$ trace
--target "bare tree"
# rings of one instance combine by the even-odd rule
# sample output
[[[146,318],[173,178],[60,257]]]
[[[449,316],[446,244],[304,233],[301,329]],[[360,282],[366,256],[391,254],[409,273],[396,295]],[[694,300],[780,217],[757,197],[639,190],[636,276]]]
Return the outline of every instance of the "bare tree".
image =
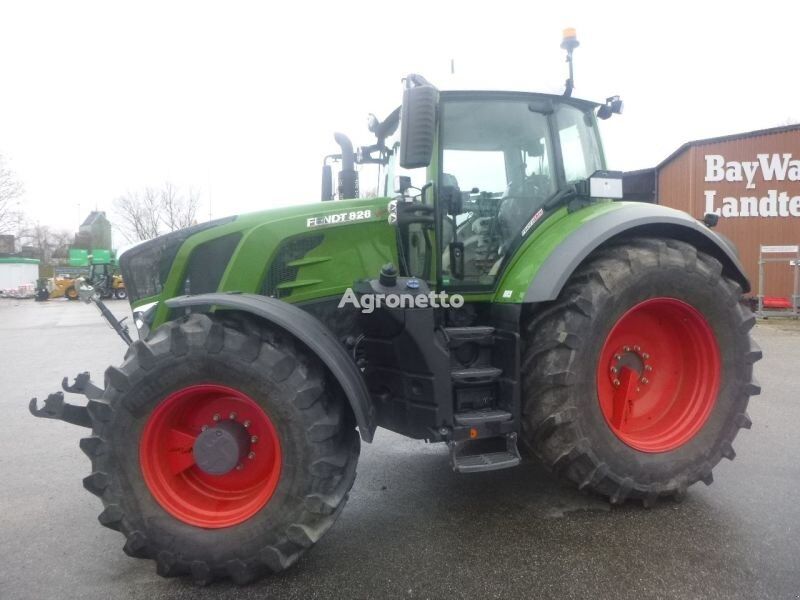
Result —
[[[139,192],[129,192],[115,200],[114,204],[116,213],[122,221],[120,225],[123,235],[130,241],[142,241],[157,237],[160,233],[161,211],[161,201],[160,194],[154,189],[148,187]]]
[[[196,215],[199,205],[199,193],[190,188],[186,197],[170,182],[166,182],[161,191],[162,220],[167,231],[173,231],[191,226],[196,222]]]
[[[52,233],[49,226],[38,223],[32,224],[26,224],[19,232],[18,236],[22,245],[30,246],[36,249],[40,259],[46,264],[49,263],[53,246]]]
[[[51,238],[52,252],[51,257],[54,259],[64,259],[68,258],[69,249],[73,242],[74,234],[67,230],[56,230],[51,232]]]
[[[19,211],[15,207],[14,200],[21,196],[23,190],[23,186],[12,171],[6,167],[3,157],[0,154],[0,233],[6,233],[10,231],[15,231],[19,226],[21,216]]]
[[[131,242],[151,239],[163,233],[185,228],[195,223],[200,200],[199,193],[191,188],[184,194],[172,183],[166,182],[160,190],[148,187],[138,192],[129,192],[114,201],[115,211],[121,222],[120,227],[124,236]]]

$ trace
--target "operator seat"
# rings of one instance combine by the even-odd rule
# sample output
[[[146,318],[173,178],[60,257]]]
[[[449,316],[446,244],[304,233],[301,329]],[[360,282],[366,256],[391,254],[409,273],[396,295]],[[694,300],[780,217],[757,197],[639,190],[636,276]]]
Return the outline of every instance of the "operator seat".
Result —
[[[549,197],[552,187],[550,177],[546,175],[533,174],[533,175],[521,178],[518,182],[510,182],[498,211],[498,224],[503,242],[503,246],[507,248],[522,228]]]

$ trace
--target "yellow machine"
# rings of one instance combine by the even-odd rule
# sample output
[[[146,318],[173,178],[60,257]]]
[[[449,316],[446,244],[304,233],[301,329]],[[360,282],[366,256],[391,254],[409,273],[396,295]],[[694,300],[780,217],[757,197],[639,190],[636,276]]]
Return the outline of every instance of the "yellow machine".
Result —
[[[59,298],[65,296],[71,300],[77,300],[78,298],[76,279],[60,277],[56,277],[47,281],[47,287],[49,291],[49,298]]]

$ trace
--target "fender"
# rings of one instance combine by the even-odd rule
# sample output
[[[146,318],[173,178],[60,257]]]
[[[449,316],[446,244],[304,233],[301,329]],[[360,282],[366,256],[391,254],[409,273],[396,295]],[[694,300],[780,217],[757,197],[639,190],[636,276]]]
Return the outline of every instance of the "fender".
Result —
[[[538,240],[532,239],[512,269],[515,273],[501,284],[496,301],[500,302],[535,303],[555,300],[571,275],[590,254],[603,244],[616,238],[638,236],[658,236],[682,240],[715,257],[722,263],[724,273],[741,285],[744,292],[749,292],[751,288],[734,246],[729,240],[717,234],[685,212],[659,205],[635,202],[604,202],[564,215]],[[505,298],[499,297],[505,290]],[[541,228],[545,231],[546,221]]]
[[[325,365],[341,387],[353,411],[362,439],[366,442],[372,442],[377,425],[371,398],[360,370],[345,349],[324,324],[310,314],[295,306],[276,299],[254,294],[234,293],[212,293],[189,296],[180,296],[166,300],[165,304],[170,308],[181,308],[203,306],[207,307],[211,306],[239,310],[261,318],[281,328],[307,346]]]

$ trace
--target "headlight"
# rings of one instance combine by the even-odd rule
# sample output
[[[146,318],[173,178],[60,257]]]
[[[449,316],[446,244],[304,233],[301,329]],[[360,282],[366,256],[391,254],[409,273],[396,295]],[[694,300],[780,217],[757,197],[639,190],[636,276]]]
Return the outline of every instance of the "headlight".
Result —
[[[133,320],[137,330],[140,340],[145,340],[150,332],[150,327],[155,317],[155,314],[158,306],[158,302],[151,302],[137,307],[133,312]]]

